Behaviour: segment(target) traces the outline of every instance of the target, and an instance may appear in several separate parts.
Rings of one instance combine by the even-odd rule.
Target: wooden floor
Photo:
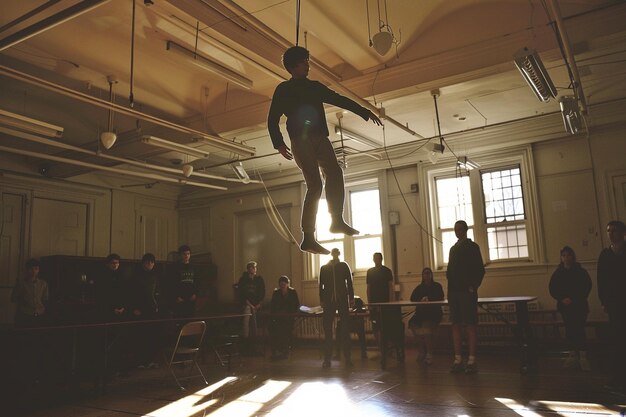
[[[515,351],[480,352],[478,373],[473,375],[454,375],[449,373],[451,358],[448,354],[436,356],[433,364],[428,367],[415,361],[415,352],[409,350],[405,365],[400,365],[392,357],[386,371],[380,371],[378,360],[354,358],[354,367],[346,370],[339,361],[333,361],[332,369],[322,369],[319,350],[298,346],[289,359],[275,362],[263,357],[242,358],[230,375],[207,358],[204,366],[210,384],[206,386],[197,378],[187,380],[187,391],[180,391],[166,368],[133,371],[129,378],[113,378],[106,393],[94,394],[84,382],[75,394],[45,396],[34,384],[16,401],[21,402],[21,412],[10,414],[44,417],[110,417],[135,416],[174,417],[207,416],[243,417],[258,416],[320,417],[343,416],[347,417],[386,416],[523,416],[527,417],[548,416],[580,417],[589,416],[625,415],[626,400],[624,396],[608,392],[603,386],[607,379],[598,371],[587,373],[563,370],[559,357],[541,357],[537,373],[522,375],[518,372],[519,362]],[[603,356],[599,354],[593,357],[594,366],[602,362]]]

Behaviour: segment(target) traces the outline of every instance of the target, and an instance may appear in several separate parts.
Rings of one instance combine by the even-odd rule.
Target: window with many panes
[[[529,219],[525,197],[523,171],[521,163],[517,162],[512,164],[491,166],[479,169],[456,171],[433,168],[429,174],[432,187],[430,207],[432,211],[433,236],[435,263],[440,267],[447,264],[450,249],[457,239],[454,233],[454,223],[458,220],[465,220],[469,226],[468,237],[477,242],[483,250],[485,261],[500,262],[526,260],[530,259],[529,232]]]
[[[341,252],[340,259],[348,263],[353,270],[364,269],[372,267],[372,255],[376,252],[382,252],[382,226],[379,189],[375,188],[347,189],[347,196],[345,204],[345,212],[344,216],[347,222],[360,232],[359,235],[351,236],[330,233],[328,230],[331,222],[326,200],[322,198],[319,204],[316,225],[316,236],[321,245],[329,250],[337,247]],[[331,260],[330,255],[313,255],[313,275],[317,276],[319,272],[319,267]]]

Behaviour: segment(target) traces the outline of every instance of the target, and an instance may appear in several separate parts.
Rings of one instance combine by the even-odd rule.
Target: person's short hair
[[[381,259],[383,259],[383,256],[381,252],[375,252],[373,255],[373,257],[378,256],[380,256]]]
[[[290,284],[290,280],[288,276],[284,275],[283,275],[279,277],[278,282],[279,284],[283,282],[287,283],[288,285]]]
[[[121,259],[119,255],[115,253],[110,253],[105,259],[105,263],[107,263],[107,264],[114,260],[121,261]]]
[[[191,248],[187,245],[181,245],[178,250],[178,253],[181,254],[187,251],[191,252]]]
[[[142,259],[142,263],[149,262],[156,262],[156,259],[154,254],[150,253],[147,253],[143,255]]]
[[[433,272],[432,269],[429,267],[424,267],[422,271],[422,275],[427,271],[429,271],[431,274],[432,276]]]
[[[612,226],[614,226],[618,231],[622,232],[626,232],[626,227],[625,223],[619,220],[612,220],[607,223],[607,227]]]
[[[457,224],[463,226],[464,230],[464,231],[468,231],[469,228],[465,220],[459,220],[455,222],[455,227]]]
[[[40,262],[38,259],[32,258],[30,259],[28,259],[25,263],[25,268],[28,269],[35,267],[40,267]]]
[[[257,262],[255,261],[249,261],[246,265],[246,270],[250,268],[251,267],[255,267],[257,266]]]
[[[282,60],[283,65],[287,71],[291,72],[291,69],[295,67],[301,61],[309,59],[309,51],[305,48],[298,46],[293,46],[295,47],[288,48],[283,55]]]

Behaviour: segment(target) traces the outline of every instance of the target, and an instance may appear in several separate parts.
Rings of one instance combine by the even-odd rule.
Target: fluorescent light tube
[[[577,100],[571,96],[562,96],[559,100],[562,116],[566,132],[570,134],[575,134],[579,132],[582,128],[581,117]]]
[[[16,128],[30,133],[37,134],[49,137],[58,138],[62,137],[64,129],[61,127],[13,113],[0,109],[0,124]]]
[[[218,75],[227,80],[247,89],[251,89],[253,85],[252,81],[242,75],[207,58],[202,56],[195,52],[185,48],[171,41],[167,41],[165,49],[204,69]]]
[[[335,133],[339,136],[343,135],[344,139],[352,140],[363,145],[375,148],[379,148],[383,145],[373,140],[350,131],[343,128],[341,128],[337,125],[335,125]]]
[[[230,152],[232,152],[241,155],[245,155],[254,156],[256,152],[254,148],[238,142],[232,141],[228,141],[222,138],[221,137],[219,141],[213,138],[195,137],[191,140],[195,142],[199,141],[211,146]]]
[[[551,97],[553,98],[557,96],[557,91],[548,73],[536,51],[528,48],[523,48],[514,55],[515,64],[518,69],[539,100],[543,102],[548,102]]]
[[[204,151],[174,142],[152,136],[146,135],[141,138],[142,142],[157,147],[174,151],[180,152],[187,155],[203,159],[209,158],[209,153]]]
[[[235,173],[242,183],[246,184],[250,183],[250,178],[248,174],[245,170],[241,162],[231,165]]]
[[[471,160],[466,156],[462,157],[457,158],[457,165],[462,168],[468,170],[481,168],[479,164]]]

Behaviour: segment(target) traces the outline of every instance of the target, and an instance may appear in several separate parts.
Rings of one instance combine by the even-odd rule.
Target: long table
[[[48,335],[52,333],[58,335],[69,335],[71,339],[70,361],[68,370],[72,385],[76,384],[77,368],[77,361],[79,346],[78,340],[80,332],[91,332],[89,337],[94,337],[102,344],[100,349],[93,352],[94,358],[99,358],[100,364],[95,366],[95,373],[102,372],[95,376],[101,378],[102,390],[106,389],[106,382],[105,374],[108,368],[109,354],[113,346],[120,337],[120,333],[111,335],[111,330],[125,328],[135,328],[143,326],[172,324],[172,325],[201,320],[211,322],[238,319],[252,315],[248,313],[234,313],[232,314],[219,314],[190,317],[161,318],[144,320],[132,320],[78,324],[56,325],[38,327],[8,328],[4,329],[0,332],[3,336],[20,335]]]
[[[532,331],[529,320],[528,303],[537,299],[537,296],[506,296],[504,297],[486,297],[478,298],[477,305],[488,313],[493,315],[507,325],[512,327],[520,349],[520,373],[526,373],[536,365],[536,358],[534,342]],[[426,306],[439,305],[443,306],[448,304],[447,300],[440,301],[415,302],[409,301],[398,301],[375,303],[367,303],[368,307],[380,307],[381,309],[400,309],[404,307]],[[503,315],[496,311],[489,309],[489,305],[502,303],[515,303],[516,322],[512,323],[506,319]],[[387,339],[383,337],[385,325],[389,326],[389,323],[385,323],[385,320],[381,320],[380,326],[381,336],[381,368],[385,370],[387,361]],[[399,359],[404,360],[403,356]]]

